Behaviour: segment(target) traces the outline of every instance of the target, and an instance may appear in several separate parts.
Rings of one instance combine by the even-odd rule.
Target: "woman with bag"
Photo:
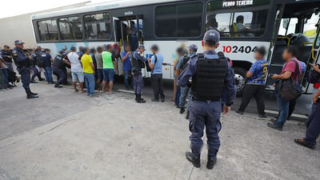
[[[301,95],[301,88],[299,84],[299,78],[302,68],[301,64],[297,58],[298,54],[298,50],[295,46],[290,46],[284,50],[283,54],[283,58],[286,63],[283,68],[281,75],[276,74],[272,76],[272,80],[273,79],[277,80],[275,87],[275,92],[277,103],[280,113],[277,119],[271,121],[273,122],[267,124],[271,128],[282,131],[284,125],[287,119],[289,112],[289,104],[290,100],[297,98]]]

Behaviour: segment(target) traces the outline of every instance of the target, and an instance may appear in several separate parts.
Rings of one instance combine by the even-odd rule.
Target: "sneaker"
[[[200,156],[196,157],[190,152],[186,152],[186,159],[191,162],[194,166],[194,167],[199,168],[200,168],[201,164],[200,163]]]
[[[269,123],[267,124],[269,128],[270,126],[270,128],[275,129],[281,131],[283,130],[283,127],[281,127],[278,125],[274,123]]]
[[[237,110],[236,113],[242,115],[245,113],[242,111]]]
[[[38,96],[36,95],[29,94],[28,96],[27,94],[27,99],[31,99],[38,98]]]

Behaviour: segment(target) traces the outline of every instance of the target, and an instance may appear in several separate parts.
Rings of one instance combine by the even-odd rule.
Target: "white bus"
[[[298,46],[301,52],[299,59],[308,65],[302,84],[305,93],[311,93],[312,87],[307,81],[307,75],[311,68],[309,64],[317,62],[319,58],[319,26],[315,26],[319,23],[320,0],[183,0],[149,0],[131,1],[127,0],[89,6],[43,14],[37,14],[32,16],[35,37],[39,46],[51,49],[53,55],[63,48],[84,46],[95,47],[117,42],[121,45],[131,42],[125,27],[130,25],[130,21],[135,22],[135,26],[138,30],[136,43],[144,44],[147,50],[146,54],[150,53],[149,47],[154,44],[158,44],[164,57],[163,75],[165,79],[174,79],[173,61],[177,56],[175,52],[176,48],[182,45],[196,44],[201,52],[201,41],[206,30],[210,28],[217,29],[221,34],[220,50],[233,61],[236,81],[238,89],[238,95],[242,94],[245,82],[245,74],[254,61],[253,54],[256,47],[261,46],[269,47],[268,59],[270,66],[269,74],[279,73],[283,64],[281,57],[282,50],[290,45]],[[272,90],[273,79],[267,78],[267,89]],[[150,73],[145,70],[143,75],[150,78]],[[312,39],[305,35],[315,32]],[[121,64],[119,60],[119,75],[121,75]],[[240,29],[245,27],[245,31]]]

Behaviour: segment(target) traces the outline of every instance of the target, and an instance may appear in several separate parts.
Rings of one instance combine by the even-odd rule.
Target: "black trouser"
[[[239,111],[244,112],[247,106],[250,102],[251,98],[254,96],[256,100],[257,104],[258,112],[260,115],[264,115],[265,113],[264,95],[265,91],[265,87],[266,86],[262,85],[246,84],[244,91],[243,98],[242,96],[242,101],[240,106]]]
[[[160,98],[164,98],[163,86],[162,79],[162,74],[152,74],[151,76],[151,80],[154,93],[154,97],[155,99],[159,99],[159,95],[162,97]]]
[[[57,76],[57,80],[56,85],[63,84],[63,83],[66,78],[65,74],[64,74],[63,70],[55,67],[53,67],[53,74]]]
[[[291,100],[289,103],[289,109],[288,118],[289,120],[294,111],[295,110],[296,102],[297,99],[293,99],[295,100]]]

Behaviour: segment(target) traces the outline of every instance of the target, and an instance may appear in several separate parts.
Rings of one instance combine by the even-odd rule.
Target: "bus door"
[[[276,18],[275,18],[271,43],[269,51],[268,59],[269,65],[270,63],[269,73],[266,84],[266,89],[270,90],[274,90],[273,84],[275,83],[275,80],[274,80],[270,77],[274,74],[279,72],[279,69],[281,73],[281,71],[283,62],[276,60],[279,59],[279,55],[281,58],[281,53],[284,48],[286,48],[286,44],[282,45],[276,43],[280,42],[276,40],[278,40],[278,33],[279,27],[280,27],[284,9],[284,5],[282,4],[280,5],[278,5],[276,12]]]

